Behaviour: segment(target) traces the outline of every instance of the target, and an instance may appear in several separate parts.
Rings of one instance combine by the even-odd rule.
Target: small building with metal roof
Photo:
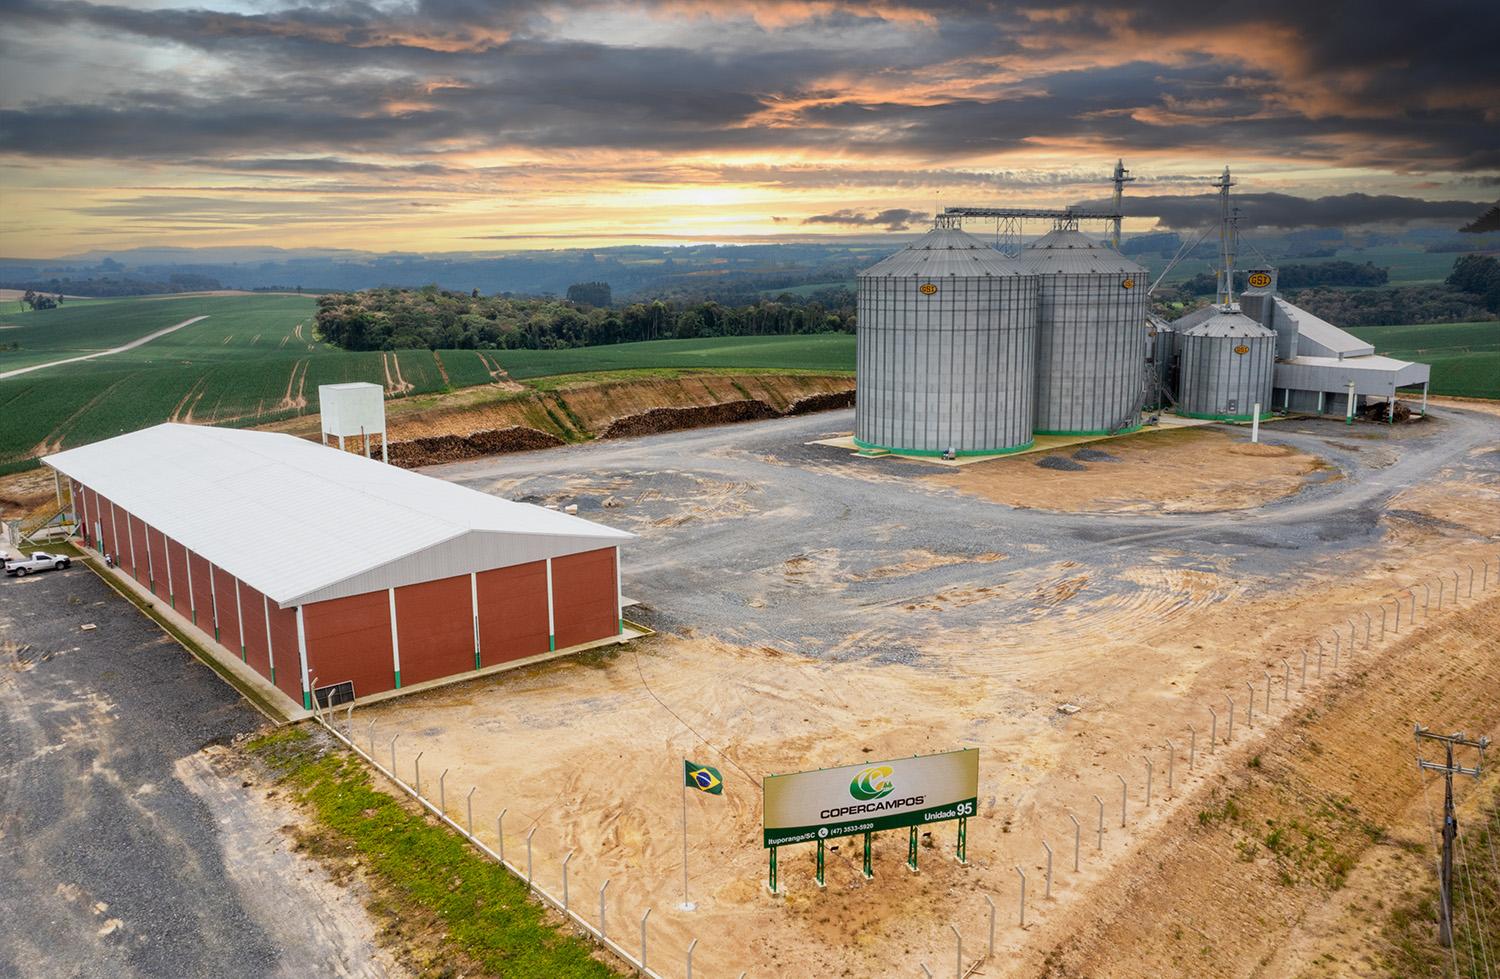
[[[619,545],[634,535],[554,510],[507,500],[285,434],[169,423],[47,456],[43,461],[67,480],[83,539],[303,708],[319,700],[360,698],[478,671],[621,635]]]

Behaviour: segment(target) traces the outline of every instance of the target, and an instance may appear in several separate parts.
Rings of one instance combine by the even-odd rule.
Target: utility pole
[[[1469,775],[1477,780],[1480,776],[1484,752],[1491,742],[1488,737],[1482,736],[1476,741],[1467,739],[1463,731],[1447,735],[1436,734],[1419,724],[1415,728],[1415,737],[1419,747],[1424,740],[1441,742],[1445,749],[1445,764],[1432,763],[1418,756],[1418,769],[1442,772],[1445,778],[1445,795],[1440,874],[1440,944],[1445,947],[1452,947],[1452,867],[1453,845],[1458,828],[1453,798],[1453,775]],[[1454,746],[1477,748],[1480,761],[1472,768],[1465,768],[1454,764]]]
[[[1230,189],[1235,183],[1231,177],[1229,168],[1226,164],[1222,175],[1211,184],[1219,190],[1221,214],[1220,227],[1220,265],[1217,292],[1217,303],[1221,306],[1226,306],[1233,302],[1233,265],[1235,257],[1235,248],[1233,218],[1230,202]]]

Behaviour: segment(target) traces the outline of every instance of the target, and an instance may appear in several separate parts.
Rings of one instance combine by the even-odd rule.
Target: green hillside
[[[1432,366],[1431,392],[1435,394],[1500,399],[1500,321],[1466,323],[1424,324],[1350,328],[1349,332],[1374,345],[1378,353],[1413,361],[1427,363]]]

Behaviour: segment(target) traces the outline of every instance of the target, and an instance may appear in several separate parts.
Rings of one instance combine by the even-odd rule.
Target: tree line
[[[633,303],[617,308],[550,298],[533,298],[448,291],[433,285],[419,289],[385,288],[324,294],[318,298],[317,330],[324,340],[349,350],[442,349],[554,349],[660,339],[853,332],[855,319],[852,293],[838,306],[790,295],[733,306],[711,301],[683,302],[659,300]],[[574,295],[604,298],[602,290],[585,288]]]

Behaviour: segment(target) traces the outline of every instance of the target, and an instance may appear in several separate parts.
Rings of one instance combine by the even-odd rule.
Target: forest
[[[431,285],[418,289],[388,288],[326,294],[318,298],[317,329],[324,340],[349,350],[444,349],[558,349],[648,340],[732,336],[789,335],[854,331],[853,295],[836,289],[810,298],[789,294],[740,305],[725,305],[712,301],[685,302],[656,300],[614,307],[550,298],[529,298],[448,291]],[[605,298],[608,293],[590,282],[572,295]]]

